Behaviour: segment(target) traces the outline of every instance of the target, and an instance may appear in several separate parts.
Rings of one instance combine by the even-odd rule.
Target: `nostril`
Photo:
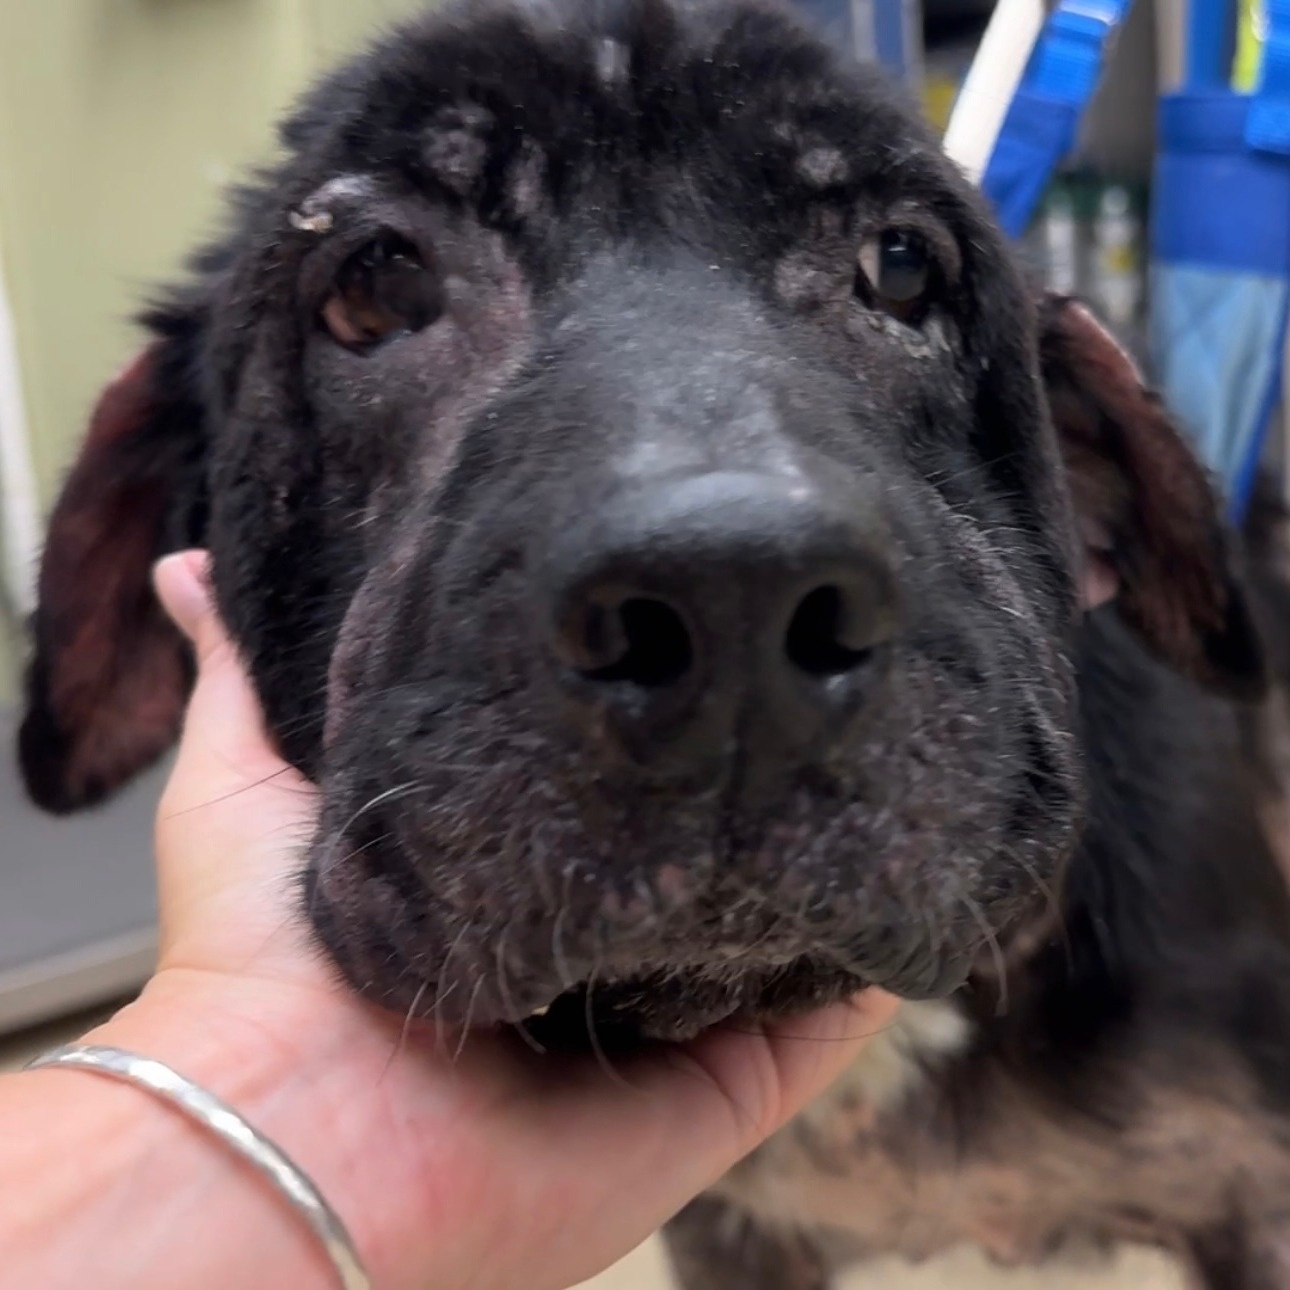
[[[790,621],[785,640],[787,658],[799,670],[815,677],[829,677],[842,675],[862,665],[878,641],[849,621],[846,599],[841,588],[835,585],[816,587],[801,600]]]
[[[694,654],[691,636],[681,615],[666,602],[654,598],[632,597],[615,604],[590,605],[583,624],[582,665],[577,668],[588,680],[604,682],[629,682],[644,688],[659,688],[677,684],[693,666]]]

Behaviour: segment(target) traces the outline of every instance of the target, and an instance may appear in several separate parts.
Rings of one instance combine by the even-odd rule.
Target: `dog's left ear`
[[[38,601],[32,622],[32,653],[26,676],[25,711],[18,738],[19,761],[30,797],[45,809],[59,814],[96,804],[166,751],[177,735],[190,682],[191,665],[186,644],[164,614],[150,586],[151,566],[165,552],[201,543],[204,535],[206,430],[197,377],[199,343],[205,323],[202,309],[178,305],[156,310],[147,320],[153,337],[140,355],[104,390],[92,414],[86,437],[53,510],[39,574]]]
[[[1113,601],[1123,619],[1158,657],[1209,689],[1237,699],[1257,699],[1266,684],[1263,652],[1242,587],[1234,574],[1229,538],[1218,500],[1202,466],[1172,422],[1158,397],[1146,388],[1133,360],[1081,303],[1051,295],[1041,304],[1041,366],[1081,534],[1084,560],[1080,585],[1085,610]]]

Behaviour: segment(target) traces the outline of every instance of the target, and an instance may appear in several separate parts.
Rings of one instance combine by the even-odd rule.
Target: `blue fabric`
[[[1290,167],[1282,157],[1249,149],[1244,142],[1252,107],[1250,97],[1226,91],[1197,91],[1165,96],[1160,107],[1152,228],[1152,252],[1157,261],[1223,267],[1242,273],[1290,275]]]
[[[1290,159],[1277,150],[1252,146],[1255,137],[1277,145],[1276,109],[1259,126],[1256,114],[1277,82],[1275,75],[1252,97],[1225,90],[1190,90],[1162,99],[1152,218],[1151,352],[1163,394],[1192,437],[1199,454],[1224,485],[1233,519],[1242,516],[1273,411],[1280,398],[1287,317],[1290,312]]]
[[[871,0],[874,12],[874,45],[878,61],[902,79],[908,75],[914,62],[913,51],[907,47],[909,42],[905,10],[906,0]]]
[[[1257,461],[1280,385],[1282,348],[1290,286],[1285,278],[1257,276],[1191,266],[1157,264],[1152,272],[1150,342],[1160,386],[1207,467],[1223,480],[1235,514],[1243,511],[1252,477],[1251,463]]]
[[[1109,39],[1127,13],[1131,0],[1060,0],[1044,26],[1004,122],[982,181],[983,191],[992,202],[1005,230],[1014,237],[1024,233],[1055,168],[1073,147],[1082,117],[1100,78]]]

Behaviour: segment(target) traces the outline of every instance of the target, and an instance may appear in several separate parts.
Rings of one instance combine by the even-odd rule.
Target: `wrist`
[[[424,1284],[424,1264],[416,1265],[417,1243],[408,1233],[424,1238],[435,1216],[414,1206],[418,1179],[413,1175],[426,1158],[393,1121],[404,1100],[396,1091],[405,1072],[392,1069],[400,1037],[397,1023],[329,981],[265,980],[190,969],[166,969],[155,976],[139,999],[83,1041],[108,1044],[157,1059],[221,1099],[281,1149],[316,1186],[347,1228],[375,1284],[385,1287]],[[179,1130],[197,1138],[198,1149],[225,1158],[226,1187],[239,1186],[242,1207],[249,1204],[284,1237],[280,1252],[299,1263],[302,1246],[314,1273],[306,1284],[332,1285],[331,1269],[305,1225],[277,1190],[200,1127],[180,1121]],[[297,1284],[284,1277],[272,1284]]]
[[[15,1166],[40,1178],[38,1192],[14,1218],[19,1238],[29,1229],[42,1275],[31,1283],[62,1285],[49,1266],[62,1248],[86,1247],[75,1233],[97,1228],[104,1269],[130,1287],[212,1284],[333,1285],[335,1276],[315,1237],[284,1197],[235,1151],[147,1090],[83,1071],[42,1070],[14,1077],[2,1110],[31,1121],[31,1169],[20,1146]],[[83,1038],[85,1043],[115,1046],[162,1062],[223,1100],[285,1152],[321,1191],[351,1233],[376,1284],[395,1287],[416,1282],[409,1274],[400,1172],[407,1154],[379,1134],[381,1069],[394,1051],[382,1019],[340,993],[194,972],[161,972],[137,1001]],[[420,1225],[430,1227],[432,1215],[421,1213]]]

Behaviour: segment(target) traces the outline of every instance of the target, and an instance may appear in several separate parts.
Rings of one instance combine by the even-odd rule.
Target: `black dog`
[[[20,750],[33,797],[55,811],[94,803],[172,742],[190,665],[147,590],[150,561],[181,544],[210,546],[218,595],[286,755],[323,786],[325,818],[307,861],[301,906],[348,981],[375,1000],[457,1025],[521,1025],[543,1043],[674,1039],[744,1016],[797,1011],[874,982],[919,1002],[841,1087],[676,1222],[678,1263],[691,1286],[814,1288],[845,1258],[976,1240],[1002,1259],[1041,1258],[1067,1239],[1149,1239],[1179,1250],[1212,1288],[1290,1286],[1290,906],[1262,832],[1237,716],[1264,689],[1263,657],[1208,483],[1121,351],[1078,305],[1028,293],[982,203],[878,78],[845,69],[783,14],[751,3],[555,2],[457,11],[413,23],[318,86],[283,132],[286,160],[239,195],[232,234],[198,261],[192,284],[147,315],[154,342],[106,394],[52,519]]]

